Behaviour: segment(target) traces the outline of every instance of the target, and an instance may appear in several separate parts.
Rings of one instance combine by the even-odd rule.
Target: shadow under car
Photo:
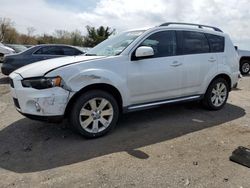
[[[169,140],[190,133],[204,129],[213,127],[239,118],[245,115],[245,110],[237,106],[230,104],[226,104],[222,110],[218,111],[208,111],[201,109],[198,103],[186,103],[188,104],[168,105],[158,108],[126,114],[121,117],[117,126],[113,132],[101,138],[88,140],[68,129],[64,129],[57,125],[51,124],[47,124],[30,120],[25,118],[15,122],[0,131],[0,167],[14,172],[23,173],[41,171],[72,164],[109,154],[117,152],[126,151],[131,155],[138,158],[145,159],[149,157],[147,154],[137,151],[138,148]]]

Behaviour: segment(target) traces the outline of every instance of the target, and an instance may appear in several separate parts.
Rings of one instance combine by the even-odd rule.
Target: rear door
[[[217,72],[217,57],[216,53],[210,53],[210,48],[209,43],[205,34],[200,32],[192,31],[178,31],[179,36],[182,38],[182,47],[183,61],[182,90],[182,95],[184,96],[196,94],[199,94],[201,87],[205,80],[207,75],[213,72]]]
[[[216,54],[217,58],[217,61],[218,65],[220,64],[224,64],[226,61],[226,57],[224,52],[225,48],[225,38],[222,36],[215,35],[211,34],[206,34],[206,36],[209,42],[210,46],[210,52]]]

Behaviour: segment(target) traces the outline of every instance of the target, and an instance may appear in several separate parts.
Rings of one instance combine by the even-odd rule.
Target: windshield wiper
[[[84,55],[89,56],[97,56],[97,54],[91,54],[87,53]]]

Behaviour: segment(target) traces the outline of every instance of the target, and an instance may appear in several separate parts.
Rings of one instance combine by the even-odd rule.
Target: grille
[[[14,103],[17,108],[20,109],[20,105],[19,104],[18,99],[14,98],[13,99]]]

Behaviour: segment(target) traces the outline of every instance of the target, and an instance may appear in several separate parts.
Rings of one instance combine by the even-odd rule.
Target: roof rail
[[[194,26],[198,26],[198,28],[204,28],[202,27],[210,28],[215,29],[213,30],[220,32],[224,32],[222,30],[216,27],[206,25],[196,24],[188,23],[174,22],[166,22],[168,23],[164,23],[159,26],[163,26],[176,25],[187,25]]]

